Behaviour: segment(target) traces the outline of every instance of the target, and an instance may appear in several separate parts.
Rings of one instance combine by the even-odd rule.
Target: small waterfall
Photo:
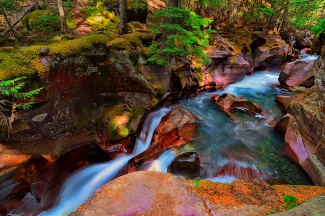
[[[174,151],[176,151],[173,149],[165,151],[163,154],[160,155],[158,159],[153,162],[149,168],[148,171],[157,171],[167,173],[167,169],[170,164],[175,157],[176,156]]]
[[[154,131],[160,122],[162,117],[166,115],[171,110],[167,108],[162,108],[149,114],[145,121],[139,137],[136,141],[135,149],[132,155],[126,155],[105,163],[93,165],[82,169],[73,174],[65,183],[63,186],[53,209],[48,212],[43,212],[41,216],[60,216],[67,215],[75,210],[83,203],[84,203],[93,192],[106,183],[114,178],[118,173],[128,162],[132,158],[146,150],[149,147]]]

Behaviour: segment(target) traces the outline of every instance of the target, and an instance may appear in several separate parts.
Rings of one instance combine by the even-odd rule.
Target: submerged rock
[[[168,167],[168,172],[171,173],[182,176],[192,179],[199,178],[201,175],[201,171],[200,160],[198,154],[195,152],[187,152],[177,156]]]

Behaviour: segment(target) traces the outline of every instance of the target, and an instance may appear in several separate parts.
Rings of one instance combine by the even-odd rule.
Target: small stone
[[[42,47],[40,50],[40,51],[39,55],[44,56],[48,55],[50,51],[51,50],[47,47]]]

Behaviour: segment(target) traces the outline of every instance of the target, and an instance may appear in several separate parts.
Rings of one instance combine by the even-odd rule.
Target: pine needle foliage
[[[4,103],[13,106],[13,105],[17,108],[26,109],[24,110],[31,108],[34,99],[34,95],[38,94],[43,88],[39,88],[26,92],[19,92],[25,85],[26,84],[22,80],[26,79],[26,77],[21,77],[13,79],[4,81],[0,80],[0,92],[4,98],[0,96],[0,103],[1,105],[1,101],[8,101]],[[17,99],[28,100],[28,102],[24,102],[16,103],[15,100]],[[0,105],[0,111],[4,111],[5,109],[6,108]],[[8,99],[12,97],[12,100]]]
[[[320,19],[318,23],[313,27],[311,28],[311,32],[312,34],[316,33],[316,38],[320,38],[318,37],[322,34],[325,34],[325,18],[321,18],[323,19]]]
[[[171,58],[195,58],[199,60],[204,64],[207,60],[207,56],[204,52],[204,48],[208,45],[209,34],[215,31],[203,29],[212,21],[201,17],[192,11],[183,8],[173,7],[166,8],[168,9],[156,11],[153,15],[153,23],[151,26],[151,32],[156,35],[156,41],[149,47],[151,56],[148,61],[159,65],[166,66]]]
[[[2,130],[2,133],[0,137],[1,141],[6,133],[7,140],[9,136],[9,131],[11,130],[11,126],[15,118],[15,113],[16,109],[22,109],[26,110],[31,108],[32,104],[34,104],[33,99],[34,101],[34,95],[38,94],[43,88],[39,88],[26,92],[20,92],[25,85],[23,81],[27,77],[20,77],[15,79],[7,80],[0,80],[0,130]],[[10,113],[9,117],[5,115],[6,112]]]

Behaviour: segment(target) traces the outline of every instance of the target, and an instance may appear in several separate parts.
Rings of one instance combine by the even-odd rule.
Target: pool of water
[[[195,151],[199,153],[201,162],[203,167],[203,178],[207,178],[215,181],[226,182],[230,182],[236,178],[227,174],[216,177],[216,173],[225,166],[230,164],[245,168],[253,169],[259,172],[262,180],[266,178],[275,180],[289,184],[312,184],[308,177],[302,169],[285,156],[283,154],[285,145],[283,135],[267,124],[269,120],[260,115],[251,116],[239,111],[235,113],[237,121],[232,120],[226,113],[218,109],[215,103],[210,100],[211,94],[221,94],[227,92],[240,97],[244,97],[251,101],[258,103],[264,111],[278,119],[284,114],[275,100],[275,96],[280,95],[288,95],[291,93],[286,90],[277,86],[279,72],[262,71],[258,71],[252,76],[248,76],[242,81],[231,85],[222,91],[208,92],[204,92],[195,97],[184,96],[178,103],[197,115],[200,119],[195,140],[179,149],[178,153],[190,151]]]

